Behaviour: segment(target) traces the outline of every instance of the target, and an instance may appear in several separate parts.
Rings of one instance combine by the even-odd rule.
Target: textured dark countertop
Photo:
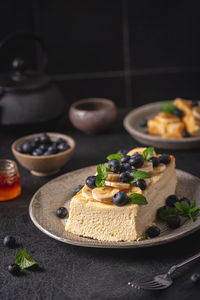
[[[173,243],[151,248],[141,249],[94,249],[71,246],[52,239],[38,230],[31,221],[28,214],[28,208],[31,198],[38,188],[51,179],[57,177],[41,178],[33,176],[25,169],[19,167],[21,176],[22,194],[18,199],[6,202],[0,202],[0,299],[4,300],[9,299],[103,299],[187,299],[200,299],[200,286],[194,286],[190,281],[191,273],[200,272],[200,260],[193,262],[176,272],[174,285],[167,290],[156,292],[139,291],[128,286],[127,282],[133,279],[149,279],[155,274],[163,273],[172,265],[200,251],[200,230],[188,237]],[[61,172],[56,176],[72,170],[102,162],[107,154],[113,153],[120,148],[125,148],[129,149],[139,145],[122,127],[122,118],[126,111],[122,111],[119,116],[117,121],[111,130],[104,134],[92,136],[85,135],[73,129],[66,119],[52,125],[50,130],[69,134],[75,139],[77,144],[74,156]],[[41,264],[41,270],[36,272],[26,272],[25,276],[14,277],[6,271],[8,264],[14,262],[14,254],[20,249],[26,249]],[[170,151],[177,157],[177,167],[200,177],[200,154],[198,149],[194,151]],[[0,134],[0,158],[13,158],[10,148],[11,143],[18,137],[36,131],[36,129],[26,129],[7,131],[1,127]],[[21,245],[18,249],[8,249],[2,245],[2,238],[8,234],[13,235]]]

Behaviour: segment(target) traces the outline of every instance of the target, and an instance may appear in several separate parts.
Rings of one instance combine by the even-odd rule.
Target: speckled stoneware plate
[[[36,192],[31,201],[29,209],[30,216],[34,224],[43,232],[53,238],[65,243],[87,247],[112,248],[136,248],[153,246],[170,242],[184,237],[200,228],[200,215],[195,222],[188,220],[182,226],[175,230],[172,230],[162,223],[157,225],[161,228],[161,232],[160,236],[152,239],[148,239],[140,241],[126,242],[121,241],[119,242],[107,242],[83,237],[65,232],[64,225],[67,219],[62,220],[57,217],[55,213],[57,209],[62,206],[69,208],[70,200],[73,195],[74,190],[78,184],[84,184],[86,178],[90,175],[95,173],[96,166],[92,166],[67,173],[47,183]],[[200,206],[200,179],[180,170],[177,170],[178,182],[176,194],[181,197],[195,198],[198,206]]]
[[[124,120],[124,125],[125,129],[129,132],[132,137],[141,143],[145,145],[149,145],[154,146],[158,148],[179,150],[186,149],[200,148],[200,137],[192,137],[179,139],[165,138],[161,138],[163,137],[149,135],[147,132],[147,128],[143,128],[139,126],[139,122],[144,119],[148,120],[154,118],[156,114],[160,111],[160,107],[165,101],[161,102],[157,102],[145,105],[133,110],[127,114]]]

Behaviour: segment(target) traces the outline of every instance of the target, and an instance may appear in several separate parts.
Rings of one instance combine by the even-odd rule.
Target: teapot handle
[[[30,39],[35,41],[39,44],[41,48],[43,53],[43,57],[42,62],[43,62],[41,68],[42,71],[45,70],[48,64],[48,59],[47,48],[43,40],[38,36],[32,33],[24,32],[16,32],[11,34],[10,34],[6,36],[3,40],[0,41],[0,49],[4,47],[8,44],[8,42],[12,41],[16,39]]]

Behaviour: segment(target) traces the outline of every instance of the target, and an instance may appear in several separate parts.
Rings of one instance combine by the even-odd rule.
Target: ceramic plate
[[[167,226],[161,223],[157,225],[161,228],[161,232],[160,236],[152,239],[147,239],[142,241],[124,242],[105,242],[83,237],[65,232],[64,225],[66,223],[66,219],[62,220],[56,217],[55,213],[58,208],[62,206],[69,208],[69,204],[75,188],[80,184],[84,184],[86,177],[95,173],[96,166],[92,166],[67,173],[47,183],[36,192],[31,201],[29,209],[30,216],[34,224],[43,232],[53,238],[65,243],[87,247],[112,248],[132,248],[147,247],[167,243],[184,237],[200,228],[200,215],[195,222],[188,220],[182,226],[175,230],[168,229]],[[177,170],[178,182],[176,194],[181,197],[195,198],[198,206],[200,206],[200,179],[180,170]]]
[[[179,150],[185,149],[200,148],[200,137],[193,137],[178,139],[167,138],[167,139],[161,138],[163,137],[149,135],[146,128],[139,127],[139,122],[144,119],[150,119],[154,118],[156,114],[160,111],[160,107],[165,101],[161,102],[157,102],[145,105],[133,110],[127,114],[124,120],[124,125],[125,129],[129,132],[132,137],[138,141],[143,144],[165,149],[181,149]]]

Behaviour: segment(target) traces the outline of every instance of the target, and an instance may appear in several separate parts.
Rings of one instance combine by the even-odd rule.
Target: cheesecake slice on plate
[[[175,157],[168,155],[160,155],[155,153],[153,148],[137,148],[132,150],[127,154],[131,156],[123,159],[129,161],[130,169],[126,162],[116,162],[117,158],[122,161],[121,156],[114,155],[109,162],[97,167],[97,176],[91,176],[90,181],[87,179],[86,184],[79,193],[74,196],[71,201],[70,208],[69,217],[66,224],[65,230],[74,234],[95,239],[102,241],[134,241],[144,239],[146,230],[155,223],[157,210],[165,204],[165,200],[169,195],[174,194],[176,188],[177,180],[175,168]],[[129,168],[128,172],[123,169]]]

